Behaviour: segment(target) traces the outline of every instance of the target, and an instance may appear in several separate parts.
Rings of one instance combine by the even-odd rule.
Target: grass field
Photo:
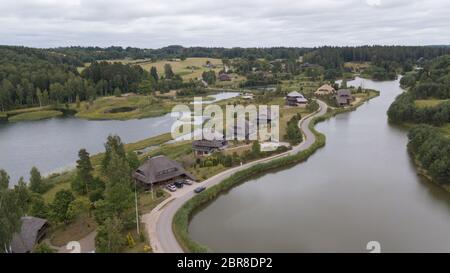
[[[169,63],[172,67],[173,73],[180,75],[183,79],[187,80],[192,79],[199,78],[204,71],[210,70],[211,69],[203,66],[208,61],[215,66],[213,69],[217,72],[223,68],[221,59],[209,58],[188,58],[182,61],[178,59],[166,60],[160,60],[156,62],[152,62],[151,60],[131,60],[127,59],[123,60],[113,60],[110,62],[120,62],[128,64],[134,64],[139,65],[146,70],[149,71],[152,66],[156,67],[157,70],[160,76],[164,74],[164,64]]]
[[[59,111],[55,110],[39,110],[35,111],[31,111],[25,112],[11,116],[7,119],[11,122],[28,121],[32,121],[46,119],[54,117],[61,116],[63,113]]]
[[[448,137],[450,137],[450,123],[447,123],[447,124],[441,127],[438,128]]]
[[[118,97],[112,96],[99,98],[94,101],[92,105],[87,102],[82,102],[78,109],[74,103],[70,107],[72,109],[77,111],[76,117],[87,119],[105,120],[108,119],[123,120],[137,118],[143,118],[147,117],[160,116],[170,111],[172,107],[172,104],[168,102],[162,102],[152,96],[136,95],[137,96],[123,97]]]
[[[448,100],[431,99],[426,99],[424,100],[415,100],[415,105],[420,108],[429,107],[433,107],[438,105],[443,102],[447,101]]]

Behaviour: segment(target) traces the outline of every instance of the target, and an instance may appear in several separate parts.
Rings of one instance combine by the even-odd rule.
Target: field
[[[424,100],[415,100],[415,105],[420,108],[429,107],[433,107],[438,105],[443,102],[447,101],[448,100],[431,99],[426,99]]]
[[[127,97],[113,97],[115,96],[104,97],[97,99],[91,104],[88,102],[82,102],[78,109],[74,103],[70,107],[77,112],[76,117],[88,119],[99,119],[97,120],[108,119],[123,120],[137,118],[142,118],[162,115],[170,111],[172,105],[168,103],[161,103],[160,100],[156,99],[152,96],[138,95]]]
[[[61,116],[63,113],[59,111],[55,110],[40,110],[36,111],[32,111],[21,113],[10,117],[7,119],[11,122],[28,121],[32,121],[46,119],[54,117]]]
[[[450,137],[450,123],[447,123],[447,124],[441,127],[438,128],[448,137]]]
[[[208,60],[214,66],[213,70],[217,72],[223,68],[222,62],[220,59],[210,58],[188,58],[183,61],[179,59],[165,60],[160,60],[156,62],[152,62],[151,60],[113,60],[110,62],[120,62],[128,64],[134,64],[139,65],[148,72],[153,65],[157,70],[160,76],[164,74],[164,65],[167,63],[171,65],[174,73],[180,75],[185,80],[200,78],[202,73],[211,69],[203,66]]]

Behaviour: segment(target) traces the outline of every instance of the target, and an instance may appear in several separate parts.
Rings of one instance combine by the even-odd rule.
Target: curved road
[[[171,197],[162,202],[149,213],[142,216],[142,220],[146,225],[152,248],[154,252],[182,253],[183,251],[172,231],[172,221],[176,212],[184,203],[195,195],[193,191],[194,187],[188,186],[178,190],[171,195]],[[200,186],[210,187],[219,183],[236,172],[250,167],[256,164],[270,161],[277,158],[297,153],[310,147],[315,141],[315,136],[309,129],[309,124],[314,117],[321,116],[327,112],[327,106],[324,102],[317,100],[320,106],[319,110],[314,113],[304,117],[299,123],[299,125],[304,135],[304,141],[291,150],[284,153],[265,158],[255,161],[227,170],[212,177],[200,183],[194,185],[195,187]]]

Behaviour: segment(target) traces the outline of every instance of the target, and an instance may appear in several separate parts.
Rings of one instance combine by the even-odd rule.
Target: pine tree
[[[31,191],[38,193],[42,193],[43,189],[44,189],[42,180],[41,175],[39,171],[36,167],[32,167],[31,171],[30,172],[30,180],[29,187]]]
[[[89,194],[90,190],[90,186],[94,179],[92,175],[93,168],[90,160],[89,153],[85,149],[81,149],[78,154],[79,158],[77,161],[77,174],[75,179],[72,183],[72,189],[80,194]]]

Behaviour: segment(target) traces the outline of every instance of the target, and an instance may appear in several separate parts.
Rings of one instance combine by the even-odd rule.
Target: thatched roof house
[[[336,91],[332,86],[328,84],[324,84],[315,91],[314,94],[318,96],[329,95],[335,94],[336,92]]]
[[[32,251],[35,245],[41,242],[46,233],[48,226],[47,220],[36,217],[26,216],[21,218],[22,223],[20,232],[14,234],[10,246],[11,252],[16,253],[28,253]]]
[[[146,187],[149,187],[153,184],[158,183],[162,183],[174,181],[178,179],[187,178],[195,180],[195,177],[184,169],[181,164],[162,155],[149,158],[146,162],[137,169],[133,175],[134,179]]]

